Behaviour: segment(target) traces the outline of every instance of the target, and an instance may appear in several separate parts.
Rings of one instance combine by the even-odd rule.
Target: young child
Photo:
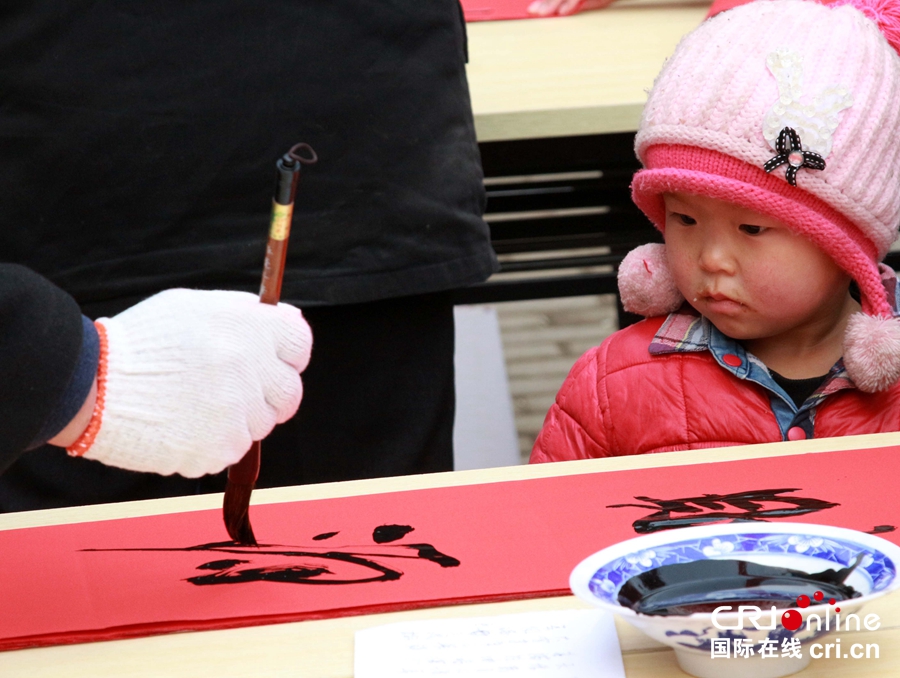
[[[897,310],[897,278],[881,261],[897,235],[900,206],[900,0],[854,0],[825,5],[808,0],[759,0],[714,16],[684,38],[653,84],[636,139],[636,151],[643,165],[631,184],[634,201],[664,235],[666,245],[645,245],[631,252],[620,265],[619,286],[625,308],[649,318],[614,334],[576,363],[556,398],[532,451],[532,463],[900,430],[900,321]]]

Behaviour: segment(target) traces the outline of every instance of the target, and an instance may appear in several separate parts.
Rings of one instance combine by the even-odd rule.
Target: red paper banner
[[[527,8],[535,0],[461,0],[466,22],[493,20],[501,20],[531,18],[536,17],[528,13]]]
[[[736,520],[789,520],[833,525],[877,533],[898,544],[900,509],[894,500],[900,448],[887,448],[623,471],[254,506],[251,517],[261,548],[242,548],[228,542],[218,510],[4,531],[0,532],[0,549],[5,565],[0,582],[0,649],[127,637],[175,631],[222,628],[476,601],[489,601],[567,593],[569,572],[579,561],[599,549],[641,533],[687,525]]]

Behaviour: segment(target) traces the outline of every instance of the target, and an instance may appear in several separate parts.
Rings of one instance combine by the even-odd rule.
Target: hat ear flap
[[[850,318],[844,335],[843,356],[844,364],[848,374],[858,388],[865,392],[872,393],[887,390],[900,379],[900,319],[871,316],[855,312]]]
[[[652,243],[639,246],[627,254],[619,265],[618,274],[618,286],[623,306],[626,311],[649,317],[667,314],[676,310],[683,304],[684,298],[676,286],[674,279],[668,266],[665,245]]]

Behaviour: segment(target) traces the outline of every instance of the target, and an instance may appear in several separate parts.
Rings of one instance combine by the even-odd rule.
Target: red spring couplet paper
[[[639,534],[689,525],[739,520],[786,520],[827,524],[875,533],[898,543],[900,508],[894,499],[900,467],[900,447],[589,474],[253,506],[253,523],[261,547],[244,548],[227,541],[219,510],[1,531],[0,548],[4,563],[0,584],[0,649],[119,638],[177,631],[222,628],[395,610],[443,604],[523,598],[568,593],[568,574],[579,561],[597,550]]]
[[[507,20],[512,19],[535,18],[535,16],[528,13],[527,8],[535,0],[461,0],[464,15],[467,22],[491,20]]]

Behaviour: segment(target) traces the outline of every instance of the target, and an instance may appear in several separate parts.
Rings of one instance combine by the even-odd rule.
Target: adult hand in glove
[[[50,442],[68,446],[69,453],[97,460],[105,464],[131,470],[196,477],[220,471],[240,460],[254,441],[263,439],[276,425],[294,416],[302,397],[301,373],[309,361],[312,339],[310,330],[299,309],[286,304],[270,305],[260,303],[256,295],[242,292],[172,289],[156,295],[114,317],[99,319],[96,324],[102,342],[94,408],[87,402],[81,414]],[[90,423],[81,431],[89,411]],[[79,438],[70,445],[67,436]]]

